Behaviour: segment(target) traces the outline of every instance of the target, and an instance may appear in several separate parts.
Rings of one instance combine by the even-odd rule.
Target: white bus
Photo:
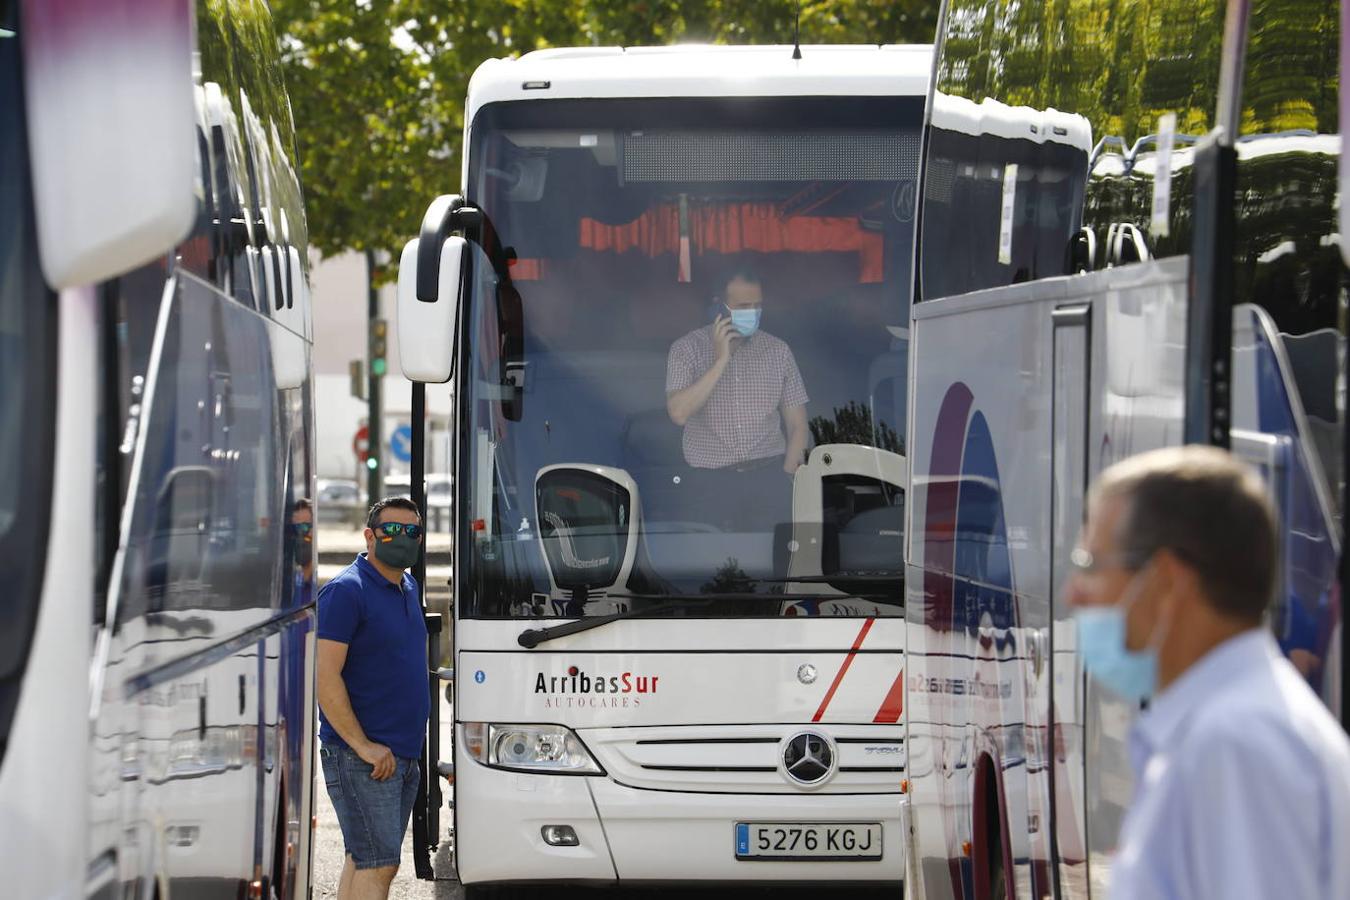
[[[566,48],[484,63],[472,79],[467,102],[462,194],[437,199],[400,266],[398,339],[405,373],[416,382],[455,381],[457,441],[448,470],[454,474],[455,862],[471,899],[510,893],[513,885],[752,882],[899,883],[905,870],[901,534],[904,506],[909,302],[922,110],[932,54],[926,47],[746,47]],[[762,329],[789,347],[808,395],[809,459],[789,475],[781,448],[762,473],[711,472],[667,414],[667,372],[672,344],[713,321],[729,275],[751,267],[763,293]],[[750,386],[725,408],[772,418],[783,385]],[[747,503],[743,485],[762,485]]]
[[[312,495],[313,465],[306,233],[289,105],[282,87],[270,14],[262,0],[219,3],[182,0],[22,0],[0,4],[0,571],[0,894],[17,898],[305,897],[308,893],[313,783],[313,587],[300,564],[299,499]]]
[[[1190,441],[1227,445],[1263,470],[1282,520],[1280,583],[1268,624],[1292,662],[1336,714],[1344,716],[1342,540],[1344,535],[1347,205],[1337,186],[1345,102],[1337,87],[1345,63],[1340,4],[1242,0],[1085,2],[1047,9],[974,0],[949,0],[939,27],[923,171],[918,299],[913,308],[911,471],[906,557],[907,748],[916,862],[910,885],[917,895],[936,898],[1102,898],[1132,782],[1126,740],[1137,710],[1084,677],[1062,588],[1084,514],[1085,487],[1105,466],[1132,453]]]

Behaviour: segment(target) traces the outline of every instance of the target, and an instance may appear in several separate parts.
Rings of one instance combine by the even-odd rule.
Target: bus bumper
[[[456,859],[460,880],[467,884],[497,882],[624,882],[843,881],[899,884],[905,875],[905,857],[900,794],[698,794],[636,789],[617,784],[607,777],[537,775],[494,770],[464,759],[456,787]],[[734,836],[737,822],[881,823],[883,857],[879,860],[737,860]],[[577,847],[551,847],[544,842],[541,831],[545,825],[571,825],[580,840]]]
[[[900,818],[901,794],[834,795],[828,794],[699,794],[633,789],[606,779],[593,779],[591,785],[620,881],[845,881],[898,883],[904,874],[904,848]],[[736,858],[735,835],[737,822],[881,823],[882,829],[882,854],[880,860],[742,860]]]

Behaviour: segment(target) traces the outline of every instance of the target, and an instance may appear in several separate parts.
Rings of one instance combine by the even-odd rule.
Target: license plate
[[[880,823],[737,823],[735,831],[736,859],[815,860],[878,860],[882,858],[882,827]]]

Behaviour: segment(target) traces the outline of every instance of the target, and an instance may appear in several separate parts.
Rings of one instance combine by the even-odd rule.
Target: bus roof
[[[731,46],[686,44],[660,47],[632,47],[558,48],[530,52],[519,58],[491,59],[480,65],[469,83],[465,124],[471,123],[479,108],[490,103],[515,100],[650,97],[926,96],[933,49],[928,45],[808,45],[801,48],[802,59],[793,61],[791,45]]]

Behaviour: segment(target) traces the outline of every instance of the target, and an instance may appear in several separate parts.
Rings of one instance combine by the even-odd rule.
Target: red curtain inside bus
[[[866,230],[855,216],[784,216],[778,203],[742,203],[707,207],[692,206],[688,211],[689,239],[695,254],[732,254],[747,251],[766,253],[857,252],[860,264],[859,283],[880,283],[884,277],[884,246],[882,233]],[[678,203],[667,203],[649,210],[631,222],[612,226],[587,217],[579,221],[579,244],[583,249],[619,253],[637,251],[651,257],[680,252],[680,211]],[[523,281],[537,280],[543,276],[543,260],[521,259],[512,263],[512,279]]]

